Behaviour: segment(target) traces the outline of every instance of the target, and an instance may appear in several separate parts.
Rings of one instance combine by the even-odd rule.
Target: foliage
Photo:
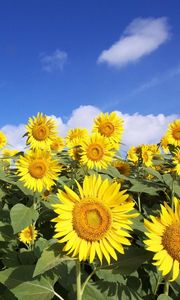
[[[133,220],[131,246],[125,248],[125,254],[118,255],[118,260],[113,262],[109,265],[103,260],[102,266],[97,258],[90,264],[88,260],[81,263],[81,271],[82,283],[85,283],[82,298],[84,300],[98,299],[149,300],[180,299],[180,277],[169,284],[169,295],[164,291],[165,281],[162,275],[152,263],[153,253],[146,250],[143,242],[145,235],[144,218],[149,218],[149,215],[158,215],[161,205],[164,201],[170,205],[174,196],[180,199],[180,177],[174,170],[173,156],[176,150],[172,145],[168,154],[161,153],[152,157],[152,166],[147,166],[139,155],[138,161],[134,162],[128,158],[122,158],[120,151],[114,154],[118,159],[128,162],[131,169],[130,176],[126,176],[110,163],[106,169],[89,168],[71,157],[67,148],[53,154],[58,162],[63,167],[56,182],[49,191],[36,192],[26,188],[19,179],[15,163],[23,153],[18,153],[11,158],[11,164],[2,158],[0,162],[0,281],[0,299],[39,300],[61,299],[74,300],[77,292],[75,267],[77,259],[69,256],[63,251],[63,245],[52,238],[54,234],[54,224],[50,221],[56,217],[52,204],[60,203],[57,197],[57,189],[63,189],[64,185],[76,191],[76,181],[82,184],[85,175],[98,174],[103,178],[121,183],[122,189],[126,189],[128,193],[135,202],[135,212],[140,211],[139,217]],[[19,240],[19,233],[33,223],[38,231],[38,237],[29,244],[25,244]]]

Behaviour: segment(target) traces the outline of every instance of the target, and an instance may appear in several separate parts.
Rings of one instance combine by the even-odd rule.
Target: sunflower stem
[[[54,294],[58,299],[63,300],[65,299],[63,298],[59,295],[59,294],[54,291],[53,292]]]
[[[138,204],[139,212],[143,211],[142,210],[141,205],[140,193],[138,193]]]
[[[165,279],[164,288],[164,294],[168,295],[169,293],[169,283],[168,279]]]
[[[86,279],[82,285],[82,295],[83,293],[85,288],[88,282],[95,273],[96,271],[96,267],[89,275]]]
[[[82,298],[81,282],[81,265],[79,260],[77,258],[76,265],[76,280],[77,296],[77,300],[81,300]]]

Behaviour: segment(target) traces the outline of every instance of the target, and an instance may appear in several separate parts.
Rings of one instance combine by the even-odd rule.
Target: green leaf
[[[12,290],[15,295],[18,299],[19,300],[30,300],[28,299],[35,300],[51,300],[54,296],[54,289],[52,285],[50,283],[48,279],[42,277],[41,279],[37,280],[30,281],[24,282]]]
[[[30,196],[34,196],[34,191],[31,190],[26,188],[22,182],[18,181],[17,182],[16,184],[17,186],[25,195]]]
[[[171,190],[173,186],[173,179],[171,175],[169,174],[165,174],[162,176],[165,183]]]
[[[123,275],[128,275],[135,271],[146,261],[152,258],[152,253],[142,248],[139,248],[131,246],[123,255],[119,255],[119,257],[118,262],[115,263],[111,266],[102,267],[101,269],[112,269],[112,273],[114,274],[119,273]]]
[[[59,270],[55,270],[57,271],[53,273],[46,274],[46,276],[41,276],[35,279],[32,279],[32,277],[34,269],[34,265],[25,265],[23,266],[19,266],[15,268],[10,268],[0,272],[0,282],[10,289],[14,294],[17,298],[19,300],[49,300],[53,298],[55,293],[53,286],[58,279]]]
[[[157,195],[157,188],[153,187],[154,186],[149,186],[146,184],[144,184],[140,182],[136,183],[128,190],[132,192],[146,193],[152,195]]]
[[[103,300],[107,299],[104,294],[101,294],[103,293],[99,290],[98,290],[96,286],[89,283],[88,283],[85,288],[84,292],[82,296],[82,300],[90,300],[94,299]],[[111,299],[113,299],[112,297]]]
[[[10,213],[11,223],[13,228],[14,234],[18,233],[19,232],[26,227],[30,225],[35,221],[37,220],[39,215],[37,211],[32,207],[26,207],[25,205],[21,204],[17,204],[11,209]]]
[[[147,173],[152,175],[159,179],[160,182],[163,182],[163,177],[162,176],[157,170],[150,168],[143,167],[144,170],[148,172]]]
[[[0,283],[0,299],[3,300],[17,300],[17,299],[13,293],[5,286]]]
[[[13,233],[11,225],[7,224],[3,226],[0,225],[0,241],[8,241],[12,240],[14,236]],[[2,224],[1,221],[0,223]]]
[[[178,182],[174,182],[174,189],[175,195],[176,193],[179,198],[180,196],[180,184]]]
[[[112,177],[113,178],[119,178],[121,174],[120,173],[115,167],[111,166],[110,166],[106,169],[102,169],[100,172],[100,173],[108,175]]]
[[[20,266],[15,268],[9,268],[0,272],[0,282],[5,285],[10,289],[11,289],[24,282],[32,279],[33,272],[34,270],[34,266],[30,265],[26,266],[25,264],[24,266]]]
[[[173,300],[171,297],[165,294],[160,294],[157,299],[158,300]]]
[[[73,260],[67,256],[65,256],[62,252],[60,244],[55,244],[50,247],[45,249],[44,250],[36,265],[33,276],[34,277],[38,275],[42,274],[51,269],[55,267],[59,264],[67,260]]]

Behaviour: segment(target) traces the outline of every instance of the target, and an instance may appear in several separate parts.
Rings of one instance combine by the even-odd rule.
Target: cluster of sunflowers
[[[13,229],[13,245],[11,250],[21,253],[25,246],[29,252],[35,251],[39,241],[45,239],[51,243],[42,248],[41,256],[33,262],[34,273],[43,274],[37,270],[46,253],[48,247],[57,242],[60,258],[56,260],[56,265],[60,264],[69,257],[76,262],[77,278],[77,299],[80,300],[85,293],[85,288],[89,281],[97,282],[94,276],[97,269],[101,270],[106,262],[114,270],[114,260],[118,262],[120,270],[122,255],[126,256],[127,246],[131,245],[138,250],[154,252],[152,264],[158,267],[158,271],[153,271],[159,276],[154,295],[151,290],[151,299],[162,292],[161,282],[164,282],[164,294],[169,294],[169,282],[176,281],[179,275],[180,259],[180,203],[178,199],[180,195],[180,120],[176,120],[170,124],[167,131],[158,144],[139,145],[130,147],[125,158],[121,156],[120,148],[124,127],[122,118],[113,113],[102,113],[95,118],[91,134],[84,128],[74,128],[69,130],[65,139],[58,135],[58,127],[55,120],[39,112],[36,117],[29,119],[24,136],[27,146],[24,152],[5,148],[7,141],[6,136],[0,131],[1,162],[0,167],[0,178],[2,194],[1,199],[1,211],[9,210],[9,221],[0,220],[0,231],[7,225]],[[6,274],[7,267],[6,263],[9,250],[3,250],[2,261],[2,274]],[[87,277],[81,287],[81,267],[85,269]],[[56,298],[63,299],[53,288],[52,294],[48,299]],[[151,265],[152,256],[145,258],[139,267],[145,263]],[[19,299],[25,299],[16,291],[12,290]],[[9,249],[10,240],[0,239],[0,241],[7,241],[8,245],[2,244]],[[26,214],[21,224],[17,225],[23,214]],[[50,229],[45,234],[43,228],[48,225]],[[172,291],[173,295],[179,295],[180,291]],[[11,290],[4,280],[3,284]],[[132,299],[145,299],[143,293],[141,298]],[[47,212],[51,215],[43,217]],[[53,270],[54,265],[48,268]],[[14,196],[17,192],[18,198]],[[72,298],[66,295],[67,299]]]

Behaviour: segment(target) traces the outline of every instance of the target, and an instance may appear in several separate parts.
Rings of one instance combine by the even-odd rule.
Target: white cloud
[[[23,150],[25,147],[25,139],[21,137],[23,136],[25,132],[25,128],[24,124],[21,124],[17,126],[11,125],[6,125],[0,129],[5,133],[6,137],[7,135],[8,144],[7,148],[14,148],[18,150]]]
[[[104,62],[111,66],[121,67],[126,65],[137,61],[144,56],[149,54],[158,48],[162,44],[170,38],[170,29],[167,20],[164,16],[160,18],[149,18],[145,19],[141,18],[134,19],[126,29],[118,41],[116,42],[107,50],[102,51],[98,59],[99,64]]]
[[[124,131],[123,140],[124,148],[127,150],[128,147],[132,145],[144,144],[149,143],[158,143],[165,132],[167,128],[169,123],[176,119],[180,117],[180,116],[174,114],[167,116],[166,116],[162,114],[154,115],[153,114],[147,115],[142,115],[138,113],[136,113],[132,115],[126,114],[122,114],[121,112],[117,111],[116,111],[118,115],[120,115],[124,120],[124,126],[125,130]]]
[[[122,150],[126,150],[132,145],[136,145],[144,143],[156,143],[160,141],[160,139],[166,130],[169,123],[175,119],[180,118],[180,116],[174,114],[167,116],[162,114],[156,115],[142,115],[138,113],[132,114],[123,114],[119,111],[115,112],[124,119],[124,125],[125,129],[122,142],[123,143]],[[71,115],[66,122],[63,122],[62,118],[57,116],[53,116],[57,121],[59,129],[59,134],[64,137],[70,128],[80,127],[84,127],[91,131],[94,118],[101,112],[99,108],[89,105],[86,106],[81,106],[77,109],[73,110]],[[1,130],[7,135],[9,143],[15,148],[21,150],[25,147],[25,139],[21,138],[25,131],[23,123],[18,126],[8,125],[4,126]]]
[[[42,70],[48,72],[52,72],[58,70],[62,71],[64,67],[64,65],[67,61],[68,56],[66,52],[64,51],[60,51],[58,48],[57,50],[52,53],[53,54],[48,55],[44,54],[44,53],[40,55],[40,59],[42,67]]]

